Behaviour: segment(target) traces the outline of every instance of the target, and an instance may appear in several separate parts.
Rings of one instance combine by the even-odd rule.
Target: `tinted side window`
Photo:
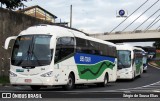
[[[65,58],[71,54],[74,53],[74,44],[75,42],[73,37],[62,37],[58,39],[57,42],[56,46],[55,59],[55,63]]]
[[[88,47],[87,40],[79,38],[76,38],[76,51],[79,52],[84,53],[88,53],[87,50],[88,52]]]
[[[97,42],[89,40],[78,38],[76,38],[76,51],[79,52],[89,54],[98,55],[107,56],[116,57],[117,53],[116,51],[116,47],[112,46]]]
[[[89,43],[89,47],[91,51],[91,54],[98,55],[102,55],[102,51],[100,49],[100,44],[96,42],[92,41],[88,41]]]

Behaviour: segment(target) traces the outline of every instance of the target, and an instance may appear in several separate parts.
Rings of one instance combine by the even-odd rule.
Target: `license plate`
[[[33,81],[30,79],[25,79],[24,81],[27,83],[31,83]]]

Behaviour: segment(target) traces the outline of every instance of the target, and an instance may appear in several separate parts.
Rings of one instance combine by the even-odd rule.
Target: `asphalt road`
[[[143,73],[140,78],[138,76],[134,81],[128,80],[118,80],[117,82],[113,83],[107,83],[109,84],[105,87],[98,87],[95,85],[91,85],[77,86],[76,89],[72,90],[73,91],[110,91],[122,89],[127,89],[140,87],[152,84],[157,82],[160,81],[160,69],[159,69],[149,66],[147,72],[148,73]],[[4,87],[0,87],[0,91],[31,91],[30,87],[24,86],[17,86],[13,87],[13,86],[11,87],[8,86]],[[48,88],[43,88],[39,91],[65,91],[60,87],[50,87]]]
[[[98,87],[95,85],[91,85],[79,86],[75,89],[71,91],[65,91],[60,87],[54,87],[44,88],[39,91],[33,91],[29,88],[31,87],[23,86],[4,86],[6,87],[1,86],[0,88],[0,92],[9,92],[14,93],[18,92],[25,93],[39,93],[46,94],[51,98],[71,98],[82,98],[80,97],[88,98],[86,97],[93,98],[103,98],[105,94],[109,96],[109,98],[116,97],[123,97],[123,94],[126,93],[138,93],[136,94],[143,92],[143,93],[146,92],[150,94],[151,93],[157,93],[160,99],[160,69],[159,69],[149,66],[147,72],[148,73],[143,73],[139,79],[139,77],[134,80],[135,81],[125,80],[118,80],[117,82],[113,83],[108,83],[108,86],[106,87]],[[100,100],[104,100],[106,99],[102,99]],[[97,101],[99,101],[98,99]],[[82,96],[79,96],[80,95]]]

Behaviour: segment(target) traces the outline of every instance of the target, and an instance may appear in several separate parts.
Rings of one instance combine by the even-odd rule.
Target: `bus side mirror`
[[[18,37],[16,36],[11,36],[13,37],[8,37],[5,41],[4,49],[6,49],[7,51],[10,41],[13,40],[14,40]]]
[[[50,42],[50,49],[54,49],[56,42],[56,37],[54,36],[52,36]]]

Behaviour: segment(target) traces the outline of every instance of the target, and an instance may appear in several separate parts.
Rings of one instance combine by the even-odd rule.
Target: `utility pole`
[[[70,5],[70,27],[72,27],[72,5]]]

